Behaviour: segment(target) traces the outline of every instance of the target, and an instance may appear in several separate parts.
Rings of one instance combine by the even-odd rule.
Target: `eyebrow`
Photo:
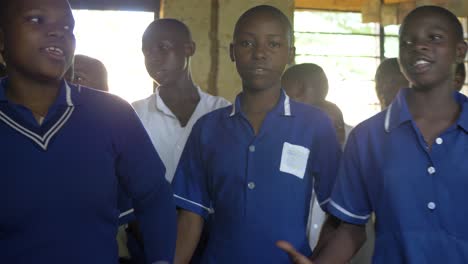
[[[246,31],[240,31],[237,33],[241,34],[245,34],[253,36],[257,35],[257,34],[252,32]],[[267,36],[272,37],[286,37],[283,34],[279,33],[277,34],[267,34]]]

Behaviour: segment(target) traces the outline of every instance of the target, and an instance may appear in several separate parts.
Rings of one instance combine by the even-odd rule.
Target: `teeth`
[[[429,62],[425,60],[419,60],[415,62],[414,65],[415,66],[429,64]]]
[[[64,51],[59,48],[55,47],[47,47],[46,50],[47,51],[51,53],[53,53],[61,56],[61,55],[65,54],[62,52]]]

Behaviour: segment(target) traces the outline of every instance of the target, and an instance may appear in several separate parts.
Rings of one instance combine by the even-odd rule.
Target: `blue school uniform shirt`
[[[468,102],[464,95],[456,93],[455,97],[462,110],[458,120],[437,138],[429,150],[408,109],[406,101],[407,89],[402,89],[389,108],[357,126],[352,132],[344,153],[340,170],[329,206],[329,212],[346,222],[362,225],[367,222],[372,212],[376,213],[376,240],[373,263],[468,263],[468,209],[467,205],[468,175]]]
[[[240,107],[241,94],[237,98],[234,105],[210,113],[201,118],[194,126],[183,153],[173,183],[173,187],[176,205],[181,208],[198,214],[206,220],[209,213],[213,211],[207,245],[202,257],[201,263],[289,263],[288,255],[275,246],[277,240],[288,240],[301,252],[307,255],[311,254],[306,235],[306,230],[312,189],[315,188],[318,198],[323,207],[327,204],[337,171],[340,149],[332,123],[324,113],[317,109],[291,100],[281,91],[280,99],[275,107],[267,114],[257,136]]]
[[[8,100],[5,95],[5,85],[9,81],[5,79],[0,82],[0,158],[1,162],[0,187],[0,262],[20,264],[41,263],[54,263],[81,264],[85,263],[114,264],[118,261],[116,238],[119,211],[117,205],[118,184],[134,199],[135,210],[143,230],[148,261],[164,260],[172,261],[175,247],[175,207],[170,186],[164,178],[165,169],[141,123],[130,105],[116,96],[86,88],[62,83],[58,96],[41,125],[36,122],[31,111]]]

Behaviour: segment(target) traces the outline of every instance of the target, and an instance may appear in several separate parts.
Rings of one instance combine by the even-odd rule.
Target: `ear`
[[[466,42],[463,41],[463,42],[458,43],[456,47],[456,62],[459,63],[463,63],[465,59],[467,52],[468,47]]]
[[[289,56],[288,60],[288,64],[294,64],[295,58],[295,50],[296,52],[295,46],[291,46],[293,47],[290,47],[288,56]]]
[[[234,44],[232,43],[230,43],[229,49],[230,57],[232,62],[235,62],[235,57],[234,48]]]
[[[190,57],[194,55],[196,50],[196,46],[195,42],[191,41],[192,42],[187,43],[184,45],[185,51],[185,53],[186,57]]]

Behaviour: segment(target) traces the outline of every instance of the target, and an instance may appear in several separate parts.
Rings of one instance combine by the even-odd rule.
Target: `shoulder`
[[[83,86],[70,85],[72,92],[75,96],[79,100],[82,105],[88,105],[93,107],[114,108],[118,108],[123,106],[130,107],[129,103],[118,96],[110,93]]]
[[[215,96],[203,91],[201,91],[201,99],[207,110],[214,110],[227,106],[231,105],[231,103],[227,100],[224,98],[219,96]]]
[[[299,120],[305,124],[317,127],[317,125],[328,125],[333,126],[330,117],[323,111],[317,107],[306,104],[299,102],[290,99],[290,103],[291,113],[294,116]]]
[[[117,120],[120,118],[128,117],[130,115],[135,115],[135,112],[132,107],[128,102],[116,95],[105,92],[82,86],[70,85],[72,92],[72,100],[76,100],[77,104],[77,109],[83,114],[91,117],[94,119],[106,122],[109,120]]]
[[[145,111],[154,100],[155,96],[155,94],[152,94],[146,98],[140,100],[134,101],[135,102],[131,103],[132,107],[136,110],[136,112],[140,114],[141,112]]]
[[[360,145],[366,145],[376,140],[378,141],[382,140],[383,136],[386,134],[385,129],[385,122],[387,114],[387,109],[384,110],[365,120],[360,123],[353,128],[352,129],[349,134],[349,138],[357,144]]]
[[[232,106],[226,106],[214,110],[205,114],[198,119],[195,123],[192,129],[192,133],[201,133],[209,135],[216,135],[217,131],[225,124],[225,121],[229,119],[232,110]]]

